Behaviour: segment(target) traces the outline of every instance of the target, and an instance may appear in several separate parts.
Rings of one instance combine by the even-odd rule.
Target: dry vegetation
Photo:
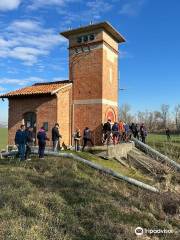
[[[117,180],[100,173],[73,160],[58,158],[48,158],[42,162],[37,159],[29,162],[21,163],[14,160],[0,160],[0,167],[0,239],[5,240],[64,240],[76,239],[89,240],[109,240],[113,239],[118,240],[136,240],[134,229],[138,226],[153,229],[171,229],[175,232],[180,226],[178,220],[178,198],[168,193],[160,194],[154,194]],[[141,237],[141,239],[171,239],[175,240],[179,239],[178,235],[174,233],[166,236],[160,235]]]
[[[167,141],[167,139],[165,135],[161,134],[150,134],[147,139],[147,144],[148,144],[165,155],[168,156],[174,160],[180,163],[180,135],[172,135],[170,141]]]

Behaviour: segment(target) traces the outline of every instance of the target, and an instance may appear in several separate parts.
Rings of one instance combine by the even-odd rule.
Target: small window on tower
[[[95,38],[94,34],[91,34],[89,37],[92,42]]]
[[[83,41],[86,42],[88,41],[88,35],[84,35],[86,36],[83,36]]]
[[[82,37],[81,36],[77,38],[77,42],[80,43],[82,43]]]

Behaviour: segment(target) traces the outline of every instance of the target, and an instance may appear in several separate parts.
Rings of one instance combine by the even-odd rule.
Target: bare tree
[[[175,106],[175,119],[176,129],[179,130],[180,130],[180,104],[179,104]]]
[[[161,106],[161,113],[162,123],[162,127],[166,128],[167,126],[167,122],[169,114],[169,105],[163,104]]]
[[[119,119],[120,119],[125,122],[128,123],[130,123],[131,122],[133,118],[130,112],[131,108],[132,107],[128,104],[124,104],[120,107],[119,112]]]

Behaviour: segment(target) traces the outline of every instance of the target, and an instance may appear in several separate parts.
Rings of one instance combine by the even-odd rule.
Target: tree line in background
[[[133,123],[131,122],[142,124],[140,123],[144,123],[149,132],[165,132],[163,131],[167,128],[174,132],[180,132],[180,104],[177,104],[174,108],[172,112],[170,112],[170,106],[165,104],[161,105],[159,110],[149,111],[138,111],[137,113],[133,114],[131,112],[131,106],[128,104],[124,104],[120,107],[119,112],[119,119],[120,119],[127,123]]]

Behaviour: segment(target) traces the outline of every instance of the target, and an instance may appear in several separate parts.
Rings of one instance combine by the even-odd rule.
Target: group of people
[[[44,127],[41,127],[36,136],[35,135],[32,127],[25,128],[25,125],[21,125],[19,129],[17,131],[15,137],[15,143],[18,149],[18,151],[19,159],[23,161],[24,160],[31,160],[30,157],[31,153],[31,149],[35,142],[36,137],[37,137],[38,143],[38,150],[39,158],[42,159],[44,158],[45,149],[46,145],[46,141],[50,141],[50,140],[47,136],[46,131]],[[59,125],[57,122],[52,129],[52,143],[53,147],[52,150],[56,152],[57,151],[61,150],[61,147],[60,140],[62,137],[59,130]],[[94,145],[92,140],[91,137],[91,132],[90,130],[87,126],[84,130],[83,135],[83,143],[82,152],[89,142],[93,145]],[[73,135],[74,141],[75,151],[80,151],[80,142],[81,138],[80,129],[76,129],[76,130]]]
[[[110,144],[112,139],[112,143],[115,144],[122,142],[128,142],[131,138],[132,134],[135,138],[140,139],[144,144],[147,134],[144,124],[141,124],[140,127],[136,124],[133,123],[130,125],[122,121],[116,122],[112,124],[110,119],[103,125],[102,130],[102,144]],[[42,126],[35,137],[35,135],[32,127],[25,128],[25,125],[21,125],[19,130],[17,130],[15,137],[15,143],[18,148],[18,152],[20,160],[30,160],[31,149],[35,142],[36,137],[38,141],[38,148],[39,158],[43,160],[46,145],[46,141],[51,141],[47,136],[45,128]],[[83,139],[82,152],[85,148],[90,142],[93,147],[94,145],[92,138],[92,132],[87,126],[83,131],[83,136],[81,136],[81,131],[77,128],[73,134],[74,143],[74,147],[75,151],[80,151],[81,139]],[[62,135],[60,134],[59,125],[57,122],[52,129],[52,139],[53,151],[57,151],[61,149],[60,142]]]
[[[16,145],[18,149],[18,153],[20,160],[30,160],[31,150],[32,147],[35,143],[36,136],[35,135],[32,127],[29,127],[25,128],[25,125],[21,125],[20,127],[21,128],[17,130],[15,137],[15,145]],[[51,140],[47,137],[46,131],[44,127],[41,127],[37,134],[38,144],[38,150],[39,158],[42,159],[44,158],[44,154],[46,145],[46,141],[47,141]],[[58,151],[56,150],[60,149],[60,138],[62,138],[62,137],[59,132],[59,125],[57,122],[54,127],[52,129],[52,137],[53,147],[53,151]]]
[[[92,133],[90,129],[88,128],[90,127],[86,127],[83,132],[83,142],[82,151],[84,151],[85,147],[89,144],[87,143],[91,143],[92,146],[94,146],[94,144],[92,140]],[[73,135],[74,143],[75,151],[80,151],[80,144],[81,138],[80,129],[76,129],[76,130]]]
[[[132,135],[139,140],[140,139],[144,144],[147,135],[147,131],[146,128],[143,123],[140,126],[137,124],[132,123],[131,125],[127,124],[120,120],[119,122],[114,122],[114,124],[111,124],[111,120],[109,118],[108,120],[103,126],[103,134],[102,141],[105,145],[105,143],[110,144],[112,139],[113,144],[117,144],[121,142],[127,142],[130,140],[131,140]]]
[[[20,160],[29,160],[29,159],[31,152],[31,145],[32,147],[35,141],[35,137],[33,133],[33,128],[30,127],[26,128],[25,129],[25,125],[21,125],[20,127],[21,128],[17,130],[15,137],[15,143],[18,148],[18,153]]]

